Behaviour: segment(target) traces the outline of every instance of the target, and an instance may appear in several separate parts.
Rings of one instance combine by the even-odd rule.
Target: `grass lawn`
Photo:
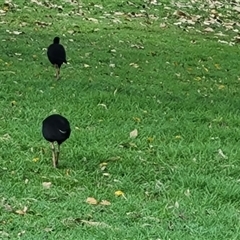
[[[26,1],[20,0],[0,5],[1,46],[0,65],[0,221],[0,239],[34,239],[135,240],[202,239],[207,240],[240,239],[240,158],[239,145],[240,133],[240,90],[238,21],[240,8],[238,1],[209,1],[191,1],[191,4],[177,1],[109,1],[42,1],[38,0]],[[53,113],[59,113],[68,118],[71,124],[72,134],[62,146],[58,170],[52,167],[50,146],[41,135],[42,119]],[[53,68],[46,57],[46,49],[55,36],[59,36],[66,49],[68,64],[62,66],[60,80],[56,81]]]

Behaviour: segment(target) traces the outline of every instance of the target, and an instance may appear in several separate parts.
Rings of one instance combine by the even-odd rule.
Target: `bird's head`
[[[54,44],[59,44],[60,40],[60,38],[59,37],[55,37],[53,41]]]

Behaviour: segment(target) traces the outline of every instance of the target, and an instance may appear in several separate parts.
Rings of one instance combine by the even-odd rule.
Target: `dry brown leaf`
[[[138,131],[139,130],[135,129],[134,130],[130,132],[130,138],[136,138],[138,135]]]
[[[98,202],[95,198],[91,197],[89,197],[86,199],[86,203],[90,204],[91,205],[97,205],[98,203]]]

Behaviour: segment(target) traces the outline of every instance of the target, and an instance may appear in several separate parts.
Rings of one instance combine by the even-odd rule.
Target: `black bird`
[[[49,46],[47,50],[47,54],[49,61],[53,64],[56,69],[56,75],[57,81],[59,78],[61,65],[64,63],[67,63],[66,56],[65,48],[60,43],[60,39],[59,37],[55,37],[53,40],[53,43]]]
[[[53,167],[57,167],[59,159],[60,149],[60,145],[66,140],[70,137],[71,131],[70,124],[68,120],[64,117],[58,114],[53,114],[44,119],[42,123],[42,132],[43,136],[46,140],[50,142],[52,150],[52,155]],[[57,150],[55,147],[54,142],[57,142]]]

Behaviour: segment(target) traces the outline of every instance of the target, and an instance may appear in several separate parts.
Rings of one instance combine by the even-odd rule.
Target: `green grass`
[[[145,239],[153,240],[166,239],[239,239],[240,231],[239,140],[240,136],[239,123],[239,46],[235,44],[231,46],[217,41],[232,42],[237,33],[214,24],[215,33],[204,33],[203,19],[210,16],[210,11],[195,6],[181,9],[193,15],[202,14],[203,18],[192,29],[183,24],[179,27],[174,25],[178,20],[174,13],[177,7],[167,1],[161,1],[162,5],[156,6],[138,1],[133,6],[121,1],[94,1],[98,6],[89,1],[78,5],[72,5],[66,1],[49,1],[53,4],[62,5],[63,9],[48,5],[44,7],[28,1],[19,1],[18,6],[0,5],[7,13],[0,15],[1,29],[0,39],[1,45],[0,70],[0,152],[0,239],[90,239]],[[59,169],[52,168],[50,145],[41,137],[41,123],[44,118],[54,112],[62,114],[70,120],[73,135],[62,145]],[[46,58],[46,48],[57,34],[66,48],[69,64],[62,66],[60,82],[54,79],[54,70]],[[229,9],[219,8],[225,22],[238,19],[235,10],[229,18]],[[88,197],[111,202],[111,206],[91,205],[85,202]],[[128,12],[139,14],[145,10],[159,19],[148,19],[145,15],[138,17],[129,17]],[[138,136],[134,139],[129,138],[129,132],[138,129]],[[42,182],[52,182],[50,189],[43,188]],[[125,198],[114,194],[118,190],[124,191]],[[224,32],[227,36],[215,36],[218,31]],[[126,13],[121,16],[113,15],[115,11]],[[105,162],[107,166],[102,170],[100,164]],[[26,214],[18,213],[26,207]],[[166,28],[159,26],[166,22]],[[13,31],[23,32],[16,35]],[[96,226],[93,222],[101,224]]]

